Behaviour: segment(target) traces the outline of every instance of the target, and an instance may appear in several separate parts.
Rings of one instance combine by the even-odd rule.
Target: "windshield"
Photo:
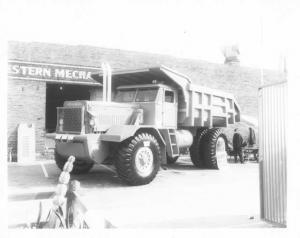
[[[155,101],[158,90],[159,89],[150,88],[146,88],[144,89],[139,89],[137,93],[137,95],[135,101],[138,102],[151,102]]]
[[[144,88],[140,89],[133,89],[119,90],[116,95],[115,97],[115,101],[118,102],[154,102],[156,99],[158,88]],[[137,90],[137,94],[136,92]]]
[[[118,102],[133,102],[136,92],[136,89],[130,89],[128,90],[122,90],[118,91],[115,97],[115,101]]]

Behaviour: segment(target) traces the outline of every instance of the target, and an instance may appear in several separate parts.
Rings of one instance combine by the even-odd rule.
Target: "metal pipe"
[[[102,63],[101,66],[103,73],[103,90],[102,88],[103,94],[103,102],[106,102],[107,100],[107,71],[106,64],[104,63]]]
[[[110,65],[107,63],[106,62],[107,74],[107,101],[110,102],[111,102],[111,96],[112,80],[112,73]]]

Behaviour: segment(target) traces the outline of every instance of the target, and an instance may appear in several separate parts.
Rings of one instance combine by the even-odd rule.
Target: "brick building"
[[[76,46],[40,43],[9,42],[8,83],[8,147],[12,149],[12,154],[16,155],[17,145],[17,128],[19,123],[34,123],[36,131],[36,147],[37,153],[42,153],[45,148],[45,133],[54,131],[56,123],[56,106],[62,106],[64,100],[78,100],[82,99],[95,100],[101,98],[101,85],[90,78],[91,73],[99,71],[99,67],[103,61],[109,62],[113,69],[123,69],[145,67],[162,64],[188,76],[195,83],[233,93],[236,97],[241,107],[242,114],[257,117],[258,109],[257,89],[260,83],[260,70],[246,67],[208,63],[204,61],[188,59],[184,59],[163,55],[136,52],[87,46]],[[265,70],[264,75],[265,84],[283,79],[283,75],[275,71]]]

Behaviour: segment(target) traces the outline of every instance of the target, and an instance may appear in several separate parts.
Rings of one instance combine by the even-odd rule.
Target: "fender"
[[[157,139],[161,149],[162,155],[162,164],[166,164],[167,163],[166,158],[166,144],[164,139],[158,129],[153,127],[136,125],[114,125],[104,134],[100,134],[100,140],[103,141],[111,142],[115,142],[119,143],[133,136],[138,132],[147,132],[153,134],[156,138]]]
[[[115,126],[110,127],[105,134],[101,134],[100,136],[100,140],[104,141],[113,142],[121,142],[125,140],[134,135],[137,130],[141,128],[140,126],[136,125],[113,125]]]
[[[81,135],[65,134],[58,134],[53,133],[49,134],[45,134],[47,138],[55,139],[55,149],[57,153],[61,156],[65,157],[69,157],[71,154],[77,158],[84,160],[88,159],[89,160],[91,159],[98,163],[102,163],[107,157],[109,153],[109,145],[107,142],[99,140],[100,134],[85,134]]]

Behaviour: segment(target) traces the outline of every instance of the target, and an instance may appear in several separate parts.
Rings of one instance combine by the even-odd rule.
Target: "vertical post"
[[[190,106],[189,104],[190,110],[190,115],[189,113],[190,119],[190,125],[188,126],[194,126],[194,119],[195,115],[194,111],[195,97],[195,91],[190,91]]]
[[[262,131],[263,116],[262,112],[263,108],[263,96],[260,88],[258,91],[258,96],[259,102],[258,106],[259,114],[259,119],[258,123],[259,131],[258,136],[259,134],[259,160],[258,158],[259,166],[259,181],[260,201],[260,218],[264,220],[265,219],[265,215],[264,196],[265,198],[264,191],[264,187],[263,170],[263,152],[264,148],[263,141],[263,129]]]
[[[104,64],[103,62],[101,66],[103,73],[103,87],[102,85],[103,89],[103,102],[106,102],[107,100],[107,70],[105,62]]]
[[[111,102],[111,94],[112,78],[112,74],[110,65],[107,63],[106,62],[107,74],[107,101],[110,102]]]

